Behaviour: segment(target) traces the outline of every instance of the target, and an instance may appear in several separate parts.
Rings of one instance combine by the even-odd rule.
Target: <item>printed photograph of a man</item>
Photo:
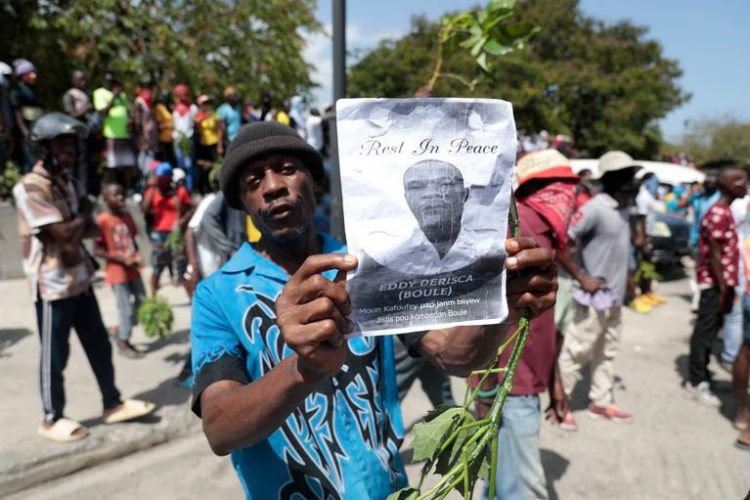
[[[462,231],[462,219],[464,205],[470,192],[464,186],[463,176],[458,168],[446,162],[435,160],[426,160],[415,164],[408,168],[404,176],[405,198],[418,223],[420,229],[435,249],[440,260],[445,260],[451,249],[457,241]]]
[[[470,204],[471,190],[465,183],[461,170],[450,163],[435,159],[421,160],[409,166],[403,176],[404,199],[413,219],[411,225],[406,215],[400,224],[374,229],[368,235],[364,249],[366,257],[361,264],[362,269],[382,266],[407,275],[427,276],[451,272],[467,267],[489,257],[496,259],[504,257],[503,236],[498,234],[499,221],[494,227],[485,223],[490,214],[469,213],[477,210],[477,205]],[[473,224],[482,217],[486,220],[484,224]]]

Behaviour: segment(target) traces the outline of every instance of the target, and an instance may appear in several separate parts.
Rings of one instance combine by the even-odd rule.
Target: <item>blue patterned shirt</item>
[[[350,354],[341,370],[323,382],[290,414],[281,427],[260,443],[231,452],[232,461],[248,499],[295,499],[322,498],[381,499],[406,484],[406,477],[398,450],[404,434],[396,385],[392,336],[351,338],[348,342]],[[246,243],[220,270],[201,282],[194,296],[191,334],[193,371],[196,375],[194,390],[194,410],[200,417],[200,394],[209,385],[220,380],[235,380],[245,384],[260,379],[284,358],[294,353],[284,342],[276,322],[275,303],[289,277],[284,270],[255,251]],[[346,252],[345,247],[323,234],[323,253]],[[333,280],[333,273],[326,273],[326,277]]]

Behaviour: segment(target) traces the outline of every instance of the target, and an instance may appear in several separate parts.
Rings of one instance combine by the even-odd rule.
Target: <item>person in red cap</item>
[[[191,102],[191,95],[189,87],[184,84],[177,84],[174,89],[175,104],[172,113],[172,118],[174,127],[173,134],[174,149],[177,162],[177,167],[183,169],[187,174],[186,185],[189,191],[193,191],[193,185],[195,177],[193,167],[193,146],[194,120],[195,116],[198,112],[197,106]]]
[[[213,100],[210,96],[203,94],[197,100],[199,110],[195,117],[195,125],[197,129],[198,138],[196,142],[195,161],[194,191],[204,194],[211,191],[208,180],[209,173],[219,156],[223,156],[223,146],[224,124],[213,109]]]
[[[539,448],[539,434],[541,422],[540,394],[548,390],[551,404],[546,411],[547,419],[560,424],[569,408],[556,363],[562,341],[555,330],[555,309],[549,309],[539,315],[531,324],[531,332],[514,378],[513,389],[505,404],[498,442],[499,461],[496,476],[497,481],[496,498],[546,498],[546,484]],[[578,180],[571,167],[569,160],[556,150],[548,149],[529,153],[518,161],[516,173],[518,186],[515,193],[522,235],[533,237],[540,246],[550,251],[553,256],[567,251],[568,227],[575,206],[575,187]],[[481,417],[488,412],[503,376],[498,376],[482,384],[477,401],[477,412]],[[497,366],[505,366],[511,352],[507,351]]]

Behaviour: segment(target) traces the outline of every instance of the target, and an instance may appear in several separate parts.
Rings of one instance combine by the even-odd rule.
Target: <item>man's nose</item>
[[[287,188],[284,176],[270,170],[266,172],[263,181],[263,194],[266,199],[273,199],[288,194]]]

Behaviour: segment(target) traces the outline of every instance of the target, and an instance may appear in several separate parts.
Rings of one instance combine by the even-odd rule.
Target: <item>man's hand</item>
[[[529,236],[506,240],[506,250],[508,254],[505,265],[508,270],[507,291],[507,297],[510,310],[510,323],[516,322],[523,308],[529,308],[533,317],[538,315],[555,304],[557,285],[557,269],[553,262],[551,254],[547,249],[539,247],[535,240]]]
[[[84,196],[80,198],[78,206],[78,211],[82,216],[88,217],[92,215],[94,211],[95,206],[87,196]]]
[[[556,373],[555,379],[549,389],[550,403],[545,412],[546,421],[547,420],[553,423],[559,424],[563,422],[566,414],[569,410],[569,402],[563,389],[559,374]]]
[[[297,369],[305,381],[318,381],[338,371],[346,359],[348,351],[345,336],[353,331],[354,324],[347,318],[351,311],[350,299],[345,287],[346,272],[355,268],[357,264],[356,258],[350,255],[338,254],[310,255],[286,284],[276,303],[277,315],[277,322],[284,340],[298,355]],[[325,278],[321,272],[338,268],[339,272],[334,282]]]
[[[134,256],[126,258],[125,261],[125,265],[129,267],[131,267],[135,269],[139,269],[142,265],[142,259],[140,255],[141,254],[136,253]]]
[[[587,275],[580,281],[581,288],[588,293],[593,294],[597,292],[601,288],[606,287],[606,281],[600,278],[597,278]]]

